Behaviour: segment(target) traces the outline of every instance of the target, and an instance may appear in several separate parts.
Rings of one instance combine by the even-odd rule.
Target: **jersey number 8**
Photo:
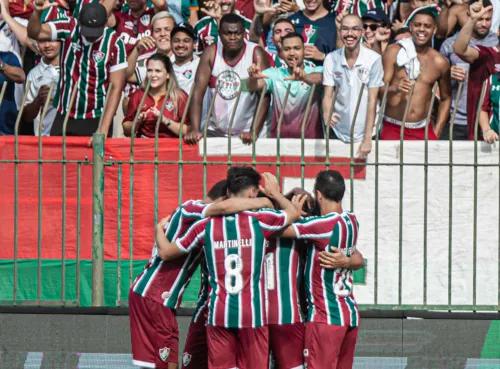
[[[240,293],[243,288],[243,278],[241,273],[243,269],[243,264],[242,260],[240,256],[236,254],[230,254],[225,258],[224,262],[225,272],[225,287],[226,291],[230,294],[236,294]]]

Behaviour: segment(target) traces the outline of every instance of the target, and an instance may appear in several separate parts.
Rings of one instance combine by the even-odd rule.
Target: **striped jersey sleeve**
[[[210,219],[202,219],[191,226],[191,227],[184,236],[176,240],[177,245],[183,252],[188,252],[194,248],[198,248],[202,247],[204,243],[205,233],[206,226]]]
[[[112,57],[110,63],[110,73],[119,70],[127,68],[128,65],[126,60],[127,58],[125,45],[122,39],[118,37],[118,34],[116,34],[116,38],[113,44],[112,49]]]
[[[299,239],[308,239],[313,241],[316,239],[327,239],[331,238],[332,234],[332,230],[331,226],[332,222],[332,218],[329,216],[325,217],[310,217],[304,218],[292,224],[293,227],[296,233],[296,237]]]
[[[76,22],[74,18],[61,18],[63,19],[58,19],[45,23],[50,26],[52,33],[52,41],[63,41],[71,37],[72,32],[76,26]]]
[[[283,229],[287,224],[287,214],[283,211],[271,209],[262,209],[256,212],[248,212],[251,216],[257,219],[262,230],[264,237],[270,237],[274,233]]]

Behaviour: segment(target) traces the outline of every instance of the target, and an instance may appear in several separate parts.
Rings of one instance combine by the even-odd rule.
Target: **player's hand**
[[[295,208],[297,209],[301,216],[306,216],[309,214],[303,210],[305,202],[307,201],[308,195],[306,194],[297,194],[299,195],[294,195],[291,201]]]
[[[197,130],[198,131],[191,131],[187,133],[184,139],[185,143],[186,143],[189,145],[196,145],[197,143],[203,136],[201,132]]]
[[[357,153],[360,158],[364,158],[368,156],[372,149],[372,138],[370,137],[368,138],[364,138],[359,147]]]
[[[251,132],[242,132],[240,135],[240,139],[242,140],[243,144],[247,145],[251,145],[253,141],[253,133]],[[257,136],[256,139],[257,141]]]
[[[260,57],[258,54],[256,57],[256,62],[251,65],[247,70],[248,74],[249,74],[249,78],[254,78],[259,79],[261,78],[266,79],[269,77],[263,74],[260,66]]]
[[[339,123],[340,123],[341,117],[342,116],[338,113],[333,112],[329,120],[327,116],[326,115],[324,119],[325,125],[332,127],[333,127]]]
[[[340,250],[332,246],[331,248],[331,252],[322,251],[319,254],[320,267],[327,269],[349,268],[350,259],[343,254]]]
[[[451,78],[454,80],[461,82],[465,80],[467,73],[467,71],[463,68],[455,65],[451,67]]]
[[[498,141],[498,135],[494,130],[490,129],[489,129],[484,132],[483,133],[483,138],[485,142],[489,144],[493,144],[494,142]]]
[[[401,79],[398,86],[398,90],[401,92],[403,92],[409,94],[411,90],[412,85],[412,81],[407,77],[406,76],[402,78]]]
[[[271,7],[267,5],[266,0],[254,0],[254,8],[256,13],[259,14],[267,14],[265,13],[271,14],[275,14],[277,10],[276,8]]]
[[[218,4],[214,1],[209,1],[205,3],[206,8],[201,8],[201,11],[207,15],[208,16],[215,19],[216,20],[218,20],[222,18],[222,11],[220,5]]]
[[[303,68],[297,67],[295,67],[292,72],[291,76],[284,78],[285,81],[304,81],[306,76],[306,74]]]
[[[164,231],[168,226],[171,217],[170,215],[166,217],[161,219],[157,225],[156,227],[158,231],[159,230]]]
[[[278,194],[280,194],[280,187],[278,182],[275,176],[268,172],[264,172],[266,173],[261,174],[261,176],[264,180],[264,187],[260,186],[259,187],[260,190],[267,196],[271,198],[273,198]]]
[[[136,47],[138,52],[141,53],[147,50],[156,48],[156,42],[154,38],[150,36],[145,36],[147,37],[143,37],[137,44]]]
[[[491,5],[484,7],[482,1],[477,1],[472,4],[469,8],[469,13],[470,17],[473,21],[477,21],[485,14],[493,9],[493,6]]]
[[[322,61],[326,58],[326,54],[320,51],[319,50],[316,46],[312,45],[305,45],[304,50],[304,57],[308,59],[319,60],[317,61]]]
[[[34,5],[36,11],[40,13],[41,13],[45,10],[50,8],[51,7],[59,5],[55,2],[52,3],[48,0],[35,0]],[[4,0],[0,0],[0,2],[6,1]],[[3,8],[2,11],[3,13]]]
[[[0,13],[3,15],[10,15],[10,11],[8,3],[5,2],[9,0],[0,0]]]

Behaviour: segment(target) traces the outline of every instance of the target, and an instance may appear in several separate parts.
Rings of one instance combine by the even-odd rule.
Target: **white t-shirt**
[[[27,82],[30,81],[31,83],[27,96],[26,104],[32,103],[36,98],[41,87],[45,85],[49,87],[54,82],[54,86],[52,92],[51,101],[54,97],[58,87],[60,72],[59,66],[47,65],[42,59],[39,64],[30,71],[27,77]],[[58,109],[49,103],[46,115],[44,119],[43,126],[42,136],[49,136],[51,128]],[[38,136],[40,119],[43,108],[43,104],[38,115],[34,121],[34,131],[36,136]]]
[[[345,142],[350,142],[351,123],[354,116],[356,106],[362,83],[366,83],[356,119],[353,138],[355,143],[363,140],[365,134],[368,99],[368,89],[382,87],[384,74],[381,55],[361,45],[358,57],[352,69],[349,68],[345,56],[344,48],[333,51],[326,56],[323,66],[324,70],[323,75],[323,84],[326,86],[339,86],[337,98],[335,103],[334,112],[340,114],[340,123],[334,126],[333,130],[338,138]]]

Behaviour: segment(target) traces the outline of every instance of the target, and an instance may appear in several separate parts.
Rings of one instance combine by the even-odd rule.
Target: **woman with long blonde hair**
[[[159,128],[159,137],[178,137],[180,132],[180,123],[186,107],[188,96],[178,85],[173,67],[171,62],[167,56],[160,54],[155,54],[147,60],[147,77],[140,89],[130,95],[130,99],[127,110],[127,113],[122,124],[126,136],[130,137],[132,133],[133,121],[138,110],[141,101],[145,93],[147,83],[151,80],[149,90],[137,120],[134,134],[138,137],[155,137],[155,129],[158,118],[165,99],[167,100]],[[183,136],[187,131],[189,122],[187,118],[183,127]],[[172,85],[169,93],[169,84],[173,84]],[[166,96],[168,91],[170,96]]]

